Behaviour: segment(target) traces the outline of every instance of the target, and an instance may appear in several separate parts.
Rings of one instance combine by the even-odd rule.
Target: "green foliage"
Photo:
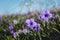
[[[28,29],[24,23],[27,18],[23,15],[16,15],[18,16],[12,15],[8,16],[4,16],[2,20],[0,20],[0,40],[59,40],[60,38],[60,11],[56,12],[58,13],[55,13],[56,14],[56,18],[54,19],[49,19],[49,21],[47,22],[41,21],[43,20],[38,20],[37,18],[39,15],[39,13],[33,14],[35,15],[28,17],[30,18],[34,18],[36,22],[41,24],[41,30],[40,28],[39,32],[35,32],[32,30],[29,29],[29,27]],[[22,33],[18,35],[18,37],[17,38],[13,38],[13,37],[9,31],[8,27],[11,25],[15,26],[14,27],[14,31],[17,32],[20,28],[21,30],[25,28],[31,31],[29,32],[31,33],[26,34],[26,35]],[[13,24],[13,21],[14,19],[18,20],[18,24],[14,25],[16,24]],[[51,12],[53,13],[55,12]],[[30,14],[29,13],[29,15],[30,15]],[[55,21],[52,21],[53,20]]]

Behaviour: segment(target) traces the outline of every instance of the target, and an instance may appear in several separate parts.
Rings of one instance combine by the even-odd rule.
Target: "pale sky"
[[[30,2],[30,0],[0,0],[0,16],[1,14],[5,14],[9,13],[7,14],[18,13],[27,13],[29,10],[29,6],[28,6]],[[32,0],[32,10],[38,10],[51,9],[57,2],[58,5],[60,5],[60,0],[56,0],[56,3],[54,1],[52,0]],[[48,5],[48,6],[47,7],[47,5]]]

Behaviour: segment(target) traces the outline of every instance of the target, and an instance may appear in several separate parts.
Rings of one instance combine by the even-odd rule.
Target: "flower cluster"
[[[15,28],[12,26],[13,25],[9,26],[10,33],[12,34],[15,39],[17,36],[16,31],[15,33],[13,29]]]
[[[49,10],[44,10],[46,11],[41,11],[40,14],[40,19],[42,19],[47,22],[49,19],[50,17],[51,19],[52,15]]]
[[[25,21],[25,25],[31,29],[36,31],[37,32],[40,28],[40,24],[35,22],[34,19],[30,18],[32,19],[28,19]]]
[[[14,32],[14,29],[13,31],[14,27],[12,25],[10,26],[9,27],[10,32],[15,39],[18,35],[18,34],[22,33],[26,34],[30,32],[26,29],[20,30],[18,32]]]

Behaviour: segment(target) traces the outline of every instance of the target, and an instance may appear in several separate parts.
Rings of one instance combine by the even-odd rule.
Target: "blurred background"
[[[15,14],[21,14],[28,13],[30,11],[42,10],[49,9],[54,9],[55,8],[60,9],[60,0],[0,0],[0,15]]]

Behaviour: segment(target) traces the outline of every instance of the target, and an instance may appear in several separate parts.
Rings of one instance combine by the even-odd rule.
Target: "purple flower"
[[[15,39],[17,36],[17,35],[14,31],[13,29],[15,28],[11,25],[12,26],[9,26],[10,33],[12,34]]]
[[[15,28],[12,26],[13,25],[9,26],[9,30],[13,30]]]
[[[16,24],[18,23],[17,20],[13,20],[13,23]]]
[[[29,18],[31,16],[28,14],[24,14],[24,17]]]
[[[27,29],[24,29],[23,28],[22,33],[27,34],[28,32],[28,30]]]
[[[30,18],[32,19],[27,19],[25,22],[26,26],[30,28],[31,29],[33,29],[34,26],[36,26],[36,21],[35,23],[34,19]]]
[[[15,33],[13,33],[13,37],[16,38],[17,36],[17,34]]]
[[[2,18],[4,17],[0,15],[0,20],[4,19]]]
[[[48,21],[50,17],[51,19],[52,15],[49,10],[44,10],[46,11],[41,11],[40,16],[40,18],[44,20],[44,21]]]
[[[39,23],[35,26],[34,30],[37,32],[40,30],[40,24]]]
[[[11,30],[10,33],[13,34],[14,32],[15,31]]]

